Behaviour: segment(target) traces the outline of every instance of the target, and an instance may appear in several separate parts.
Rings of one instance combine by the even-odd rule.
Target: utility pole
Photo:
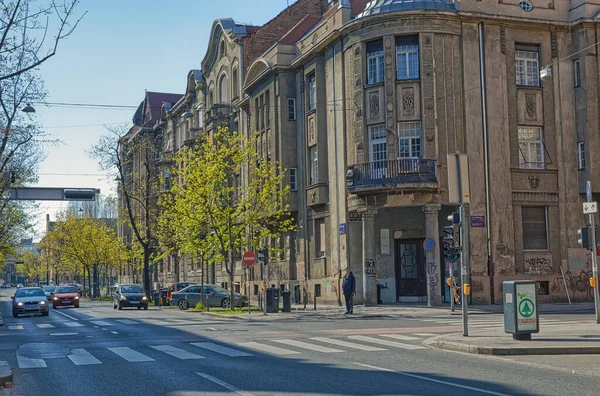
[[[600,310],[598,305],[600,302],[600,298],[598,286],[598,280],[597,259],[596,255],[597,251],[595,231],[595,215],[598,211],[597,202],[592,201],[591,181],[587,181],[586,188],[586,195],[587,201],[583,206],[583,213],[589,215],[589,222],[590,226],[589,233],[589,247],[591,251],[592,272],[593,272],[592,278],[590,281],[590,286],[592,286],[594,290],[594,302],[596,323],[600,325]]]

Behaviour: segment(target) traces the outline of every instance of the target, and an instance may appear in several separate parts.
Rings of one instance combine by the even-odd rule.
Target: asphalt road
[[[111,303],[94,303],[83,300],[79,309],[51,309],[50,316],[11,318],[9,292],[3,290],[0,294],[0,310],[4,316],[5,326],[0,327],[0,361],[7,361],[14,370],[14,388],[1,390],[0,395],[40,395],[50,393],[60,395],[186,395],[456,395],[581,395],[596,394],[598,378],[594,375],[567,372],[563,369],[537,366],[535,361],[520,362],[432,350],[422,346],[423,340],[441,333],[459,331],[460,317],[403,316],[351,317],[336,315],[298,319],[264,319],[254,312],[250,320],[230,319],[171,309],[113,310]],[[541,318],[548,325],[567,324],[571,321],[586,320],[589,316],[554,315]],[[498,325],[499,315],[482,315],[472,319],[472,326]],[[541,364],[561,357],[540,357]]]

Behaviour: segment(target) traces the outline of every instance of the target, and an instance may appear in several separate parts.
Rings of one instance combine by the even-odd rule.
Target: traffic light
[[[269,257],[268,256],[269,252],[267,247],[262,247],[264,248],[259,249],[258,254],[258,261],[267,266]]]
[[[586,226],[581,228],[577,231],[578,239],[578,244],[583,248],[587,249],[591,249],[592,245],[591,240],[591,236],[590,227]]]
[[[445,260],[450,262],[454,262],[458,260],[460,256],[460,237],[455,237],[456,229],[460,230],[460,225],[454,225],[452,226],[444,226],[443,230],[446,235],[442,240],[444,247],[444,254]]]

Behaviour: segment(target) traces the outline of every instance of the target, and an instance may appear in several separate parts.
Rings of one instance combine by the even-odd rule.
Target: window
[[[219,85],[220,103],[227,103],[229,100],[228,89],[227,85],[228,81],[227,80],[226,75],[222,75],[220,81]]]
[[[574,71],[574,86],[576,87],[580,87],[581,83],[581,79],[580,62],[579,60],[575,60],[573,63]]]
[[[398,124],[398,134],[399,154],[399,158],[421,158],[422,154],[421,135],[421,122],[405,122]]]
[[[294,98],[288,98],[288,119],[291,120],[296,120],[296,99]]]
[[[259,100],[257,97],[255,100],[255,130],[258,131],[260,130],[260,113]]]
[[[199,128],[202,128],[204,123],[204,118],[203,109],[198,109],[197,112],[197,125],[195,125]]]
[[[520,126],[518,130],[519,140],[519,151],[520,149],[519,163],[521,168],[539,169],[543,169],[545,165],[544,162],[544,154],[542,130],[542,127],[524,127]]]
[[[308,76],[309,99],[309,111],[315,110],[316,106],[316,78],[315,73],[313,73]]]
[[[317,147],[312,147],[309,149],[310,167],[310,184],[312,185],[318,183],[318,164]]]
[[[238,74],[237,69],[234,69],[232,73],[232,84],[233,98],[237,98],[238,96]]]
[[[223,39],[220,44],[220,55],[221,57],[225,56],[226,52],[225,42]]]
[[[540,86],[539,71],[539,55],[537,46],[528,46],[516,45],[515,57],[516,79],[516,84],[522,86]]]
[[[577,149],[578,155],[578,168],[581,169],[585,169],[585,147],[584,142],[578,142],[577,147],[579,148]]]
[[[419,53],[418,36],[404,36],[396,38],[397,73],[397,79],[400,80],[415,79],[419,78]]]
[[[289,171],[289,180],[290,190],[293,191],[297,191],[297,168],[290,168]]]
[[[376,178],[380,178],[387,177],[387,170],[388,166],[387,159],[387,132],[384,125],[378,125],[369,128],[370,146],[370,157],[372,165],[372,170]]]
[[[264,95],[260,95],[259,99],[260,107],[260,126],[261,130],[264,129],[265,125],[265,111],[264,105],[265,107],[264,99]]]
[[[367,43],[367,74],[368,84],[374,84],[383,82],[384,70],[384,61],[383,42],[379,40],[375,42]]]
[[[522,207],[523,246],[524,250],[548,250],[547,225],[547,214],[546,207]]]
[[[326,242],[325,223],[325,219],[316,219],[315,222],[315,257],[320,258],[325,257],[326,253]]]
[[[533,6],[531,2],[528,0],[521,0],[519,4],[520,8],[525,11],[528,12],[533,10]]]
[[[270,93],[268,89],[265,93],[265,108],[266,126],[267,128],[270,127]]]

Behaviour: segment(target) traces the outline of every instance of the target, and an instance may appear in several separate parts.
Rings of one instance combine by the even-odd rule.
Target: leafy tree
[[[227,128],[219,128],[214,134],[205,136],[196,147],[183,149],[176,157],[172,173],[179,182],[171,188],[172,202],[164,211],[176,229],[186,236],[188,248],[195,246],[205,251],[210,251],[215,260],[222,260],[230,281],[231,300],[233,303],[234,283],[234,276],[236,272],[236,261],[233,255],[247,248],[256,249],[267,239],[277,237],[295,229],[295,224],[290,215],[286,202],[290,186],[282,187],[283,172],[278,164],[259,157],[257,150],[257,137],[246,138],[235,132],[231,133]],[[247,170],[247,177],[245,181],[239,176]],[[204,238],[198,238],[201,231]]]

